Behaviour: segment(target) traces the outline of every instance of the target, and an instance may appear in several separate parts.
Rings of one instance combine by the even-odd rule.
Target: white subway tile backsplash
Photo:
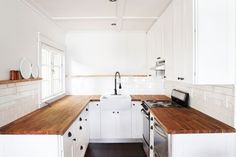
[[[3,84],[5,85],[0,85],[0,89],[8,88],[7,87],[7,85]]]
[[[190,106],[196,109],[217,119],[229,125],[234,126],[234,121],[235,115],[234,117],[235,103],[234,86],[232,85],[221,85],[223,86],[215,85],[216,86],[210,85],[193,85],[182,83],[171,81],[165,81],[165,86],[164,84],[166,94],[170,96],[172,89],[177,89],[185,91],[190,93]]]
[[[16,94],[16,88],[3,88],[5,89],[0,89],[0,97],[10,95]]]
[[[0,85],[0,126],[6,125],[6,124],[11,122],[18,118],[23,116],[37,109],[39,105],[39,84],[40,86],[39,82],[26,82],[17,84]]]

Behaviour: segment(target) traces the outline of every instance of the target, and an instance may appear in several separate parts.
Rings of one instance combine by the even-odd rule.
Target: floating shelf
[[[110,74],[106,75],[75,75],[69,76],[67,75],[66,77],[76,78],[81,77],[114,77],[114,75],[108,75]],[[148,75],[121,75],[121,77],[148,77]]]
[[[14,80],[0,80],[0,85],[4,84],[8,84],[19,83],[25,82],[36,81],[42,80],[42,78],[38,78],[34,79],[28,79]]]

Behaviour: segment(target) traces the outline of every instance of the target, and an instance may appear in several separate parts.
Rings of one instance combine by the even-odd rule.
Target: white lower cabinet
[[[0,157],[18,157],[16,156],[23,157],[84,157],[89,141],[88,112],[88,108],[85,108],[80,115],[74,122],[67,130],[63,135],[0,135]]]
[[[104,139],[122,139],[131,138],[131,110],[113,110],[115,111],[109,110],[102,110],[101,113],[101,138]]]
[[[90,140],[100,139],[101,137],[101,107],[100,102],[90,102],[89,105],[89,125],[90,131],[89,129],[90,135]]]
[[[143,129],[143,118],[141,110],[142,108],[141,103],[143,102],[139,101],[134,101],[136,102],[132,102],[132,138],[138,139],[142,139]]]
[[[140,101],[136,101],[126,105],[129,105],[128,109],[117,109],[108,107],[104,107],[102,103],[98,102],[91,102],[89,105],[89,115],[90,123],[89,121],[90,131],[90,142],[102,142],[106,141],[115,142],[122,140],[128,141],[133,139],[142,139],[143,126],[141,109],[142,109],[141,103]]]
[[[104,139],[113,138],[117,138],[116,131],[116,122],[117,116],[115,111],[106,110],[102,110],[104,111],[101,111],[101,138]]]
[[[89,143],[89,120],[88,122],[89,114],[89,110],[87,106],[81,113],[80,115],[66,132],[63,136],[63,150],[64,157],[83,157],[85,154],[87,147]]]
[[[235,157],[236,155],[236,148],[235,150],[236,142],[236,134],[234,133],[198,133],[193,134],[188,133],[190,134],[169,134],[167,135],[168,147],[166,151],[168,151],[168,157]],[[155,133],[157,138],[164,135],[161,134],[157,135],[158,133],[155,129],[153,120],[151,120],[150,123],[150,157],[157,157],[159,153],[156,150],[158,149],[158,145],[153,144],[155,143],[159,144],[159,150],[165,150],[165,147],[162,147],[167,143],[161,144],[158,142],[164,142],[160,140],[155,142]],[[152,113],[151,115],[151,119],[155,119],[155,118]]]

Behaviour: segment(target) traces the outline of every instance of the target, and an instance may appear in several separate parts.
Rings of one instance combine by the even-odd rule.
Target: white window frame
[[[41,83],[40,92],[39,101],[41,104],[47,102],[47,101],[49,102],[61,97],[65,95],[65,53],[64,48],[58,44],[56,44],[43,35],[39,33],[38,34],[38,60],[40,72],[40,76],[42,76],[42,52],[43,46],[50,47],[48,48],[55,49],[57,54],[58,52],[61,56],[62,54],[62,63],[61,80],[62,91],[53,94],[49,96],[50,97],[42,98],[42,85]],[[53,91],[53,83],[52,83],[51,87]],[[53,77],[51,78],[51,82],[53,82]],[[52,58],[51,61],[53,60]]]

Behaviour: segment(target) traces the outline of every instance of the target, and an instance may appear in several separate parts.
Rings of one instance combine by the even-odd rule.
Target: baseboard
[[[141,143],[144,141],[141,139],[90,139],[89,143]]]

